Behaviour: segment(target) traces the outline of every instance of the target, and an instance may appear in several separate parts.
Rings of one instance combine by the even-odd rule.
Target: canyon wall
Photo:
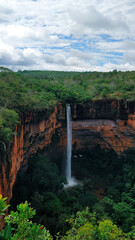
[[[91,119],[109,119],[115,120],[119,119],[123,120],[127,120],[129,114],[134,114],[135,110],[135,102],[126,102],[122,100],[98,100],[96,101],[90,101],[86,103],[82,104],[72,104],[72,115],[74,120]]]
[[[105,149],[113,149],[119,154],[129,148],[135,148],[135,102],[130,102],[126,103],[123,101],[117,101],[105,100],[103,101],[93,101],[82,104],[71,104],[72,112],[72,123],[73,133],[72,142],[74,150],[86,149],[90,149],[98,145]],[[25,166],[29,157],[40,149],[50,146],[56,147],[59,152],[65,151],[66,145],[66,108],[64,104],[59,104],[49,111],[33,112],[21,115],[21,124],[16,129],[17,136],[15,135],[6,160],[1,161],[0,166],[0,193],[6,196],[10,199],[12,195],[12,190],[16,177],[17,173],[21,166]]]
[[[72,138],[72,142],[73,150],[80,150],[85,149],[89,150],[93,148],[99,144],[101,148],[115,151],[119,154],[126,150],[130,148],[135,148],[135,102],[128,102],[113,100],[115,101],[107,100],[102,101],[98,101],[94,101],[88,102],[84,104],[75,104],[71,105],[72,107],[72,134],[73,134]],[[60,146],[66,145],[66,129],[63,128],[60,140]]]
[[[134,148],[135,146],[135,120],[132,120],[130,115],[129,114],[129,118],[125,123],[125,120],[115,120],[117,121],[102,119],[88,120],[84,120],[76,121],[72,123],[73,129],[73,148],[74,150],[85,149],[89,150],[93,148],[98,145],[103,149],[109,150],[113,150],[117,152],[117,154],[121,154],[124,151],[130,148]],[[134,118],[135,119],[135,114],[132,118]]]
[[[10,200],[12,196],[12,190],[16,177],[17,173],[21,166],[26,165],[28,159],[31,155],[37,153],[38,149],[42,149],[50,144],[53,135],[56,129],[61,128],[63,119],[63,115],[65,119],[65,108],[61,105],[63,104],[59,104],[52,109],[40,112],[31,112],[26,114],[22,114],[21,119],[21,123],[16,129],[16,134],[13,139],[12,145],[9,148],[9,150],[6,162],[5,160],[1,161],[0,166],[0,192],[4,197],[8,197]]]

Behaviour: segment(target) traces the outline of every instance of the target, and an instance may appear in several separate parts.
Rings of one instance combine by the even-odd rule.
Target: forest
[[[43,156],[42,152],[40,152],[30,158],[27,170],[23,173],[19,173],[13,191],[13,197],[10,203],[10,214],[4,218],[7,224],[6,228],[1,234],[2,239],[67,239],[100,239],[104,240],[111,239],[134,239],[135,233],[134,223],[135,221],[135,184],[135,150],[129,150],[121,156],[117,156],[115,152],[109,151],[107,152],[97,147],[91,151],[85,152],[82,151],[83,157],[78,160],[74,161],[73,168],[74,175],[78,177],[83,184],[67,189],[64,188],[63,183],[66,183],[66,179],[59,174],[59,168],[55,163]],[[99,199],[94,193],[93,188],[94,182],[100,182],[100,183],[104,189],[104,195]],[[0,198],[0,214],[4,214],[6,207],[6,199]],[[88,159],[91,159],[91,164],[88,164]],[[33,217],[33,223],[31,220]]]
[[[110,99],[122,99],[125,101],[131,101],[135,100],[135,71],[127,72],[118,72],[115,70],[111,72],[77,72],[43,71],[22,71],[14,72],[6,68],[0,67],[0,130],[0,140],[2,139],[7,142],[11,141],[11,138],[14,133],[15,126],[18,123],[20,114],[31,110],[42,111],[42,109],[50,109],[58,102],[69,103],[86,102],[91,100]]]
[[[60,165],[55,161],[45,156],[43,151],[39,150],[37,154],[31,156],[28,160],[28,168],[24,171],[19,170],[13,190],[13,196],[8,206],[7,199],[0,195],[0,221],[5,222],[5,227],[0,233],[0,239],[23,240],[49,239],[66,240],[97,239],[101,240],[122,239],[135,239],[135,149],[126,150],[123,154],[118,155],[112,150],[106,151],[97,146],[90,151],[85,149],[78,152],[73,149],[72,158],[72,171],[74,175],[81,183],[71,188],[65,189],[64,186],[67,182],[66,178],[60,174]],[[0,67],[0,143],[7,145],[12,141],[12,137],[15,133],[15,128],[19,121],[21,114],[30,111],[36,111],[40,112],[46,108],[49,112],[58,102],[67,103],[83,103],[93,100],[93,101],[105,99],[121,99],[126,102],[135,100],[135,72],[120,72],[114,71],[105,73],[101,72],[68,72],[46,71],[20,71],[16,72]],[[95,193],[95,185],[99,184],[103,187],[103,192],[100,198]],[[73,156],[83,156],[77,158]],[[8,214],[5,213],[8,208]]]

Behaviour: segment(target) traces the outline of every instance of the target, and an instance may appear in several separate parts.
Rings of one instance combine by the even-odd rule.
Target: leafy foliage
[[[12,211],[10,213],[5,219],[5,220],[8,224],[12,226],[12,230],[14,230],[14,234],[12,235],[11,240],[22,240],[20,239],[27,240],[34,240],[38,239],[43,240],[41,239],[47,240],[51,240],[52,238],[48,231],[42,226],[35,223],[31,223],[33,222],[29,220],[32,218],[33,218],[36,213],[30,206],[27,201],[24,204],[22,203],[17,206],[17,210],[16,212]]]
[[[60,176],[57,166],[51,161],[40,154],[38,154],[30,158],[29,162],[29,166],[26,172],[22,174],[18,174],[18,178],[14,187],[13,192],[13,197],[11,205],[16,205],[23,201],[28,200],[37,211],[37,214],[34,220],[45,225],[50,229],[51,233],[55,234],[57,231],[61,231],[63,233],[67,230],[67,226],[65,224],[65,220],[70,217],[71,214],[83,209],[86,205],[87,206],[91,207],[97,200],[95,196],[91,193],[91,188],[87,187],[86,180],[83,186],[77,186],[73,188],[67,190],[63,189],[65,182],[66,184],[66,179]]]
[[[135,192],[135,188],[134,184],[135,178],[135,154],[134,150],[127,151],[123,156],[117,156],[113,151],[106,152],[98,147],[88,152],[86,150],[78,153],[74,152],[77,157],[73,158],[73,175],[79,177],[83,184],[82,186],[77,186],[67,189],[63,189],[63,185],[64,179],[59,176],[59,172],[57,166],[43,156],[37,154],[30,159],[27,171],[19,176],[13,191],[13,204],[18,204],[22,201],[28,200],[37,211],[35,221],[45,225],[49,228],[52,234],[56,234],[58,230],[62,235],[68,230],[69,226],[65,224],[65,220],[78,211],[82,211],[85,207],[89,207],[90,210],[96,212],[96,218],[100,221],[104,219],[112,220],[117,226],[122,228],[124,232],[130,232],[135,220],[135,202],[134,198]],[[104,195],[100,196],[102,200],[98,201],[94,194],[94,185],[100,183],[104,189]],[[80,153],[82,157],[79,157]]]
[[[32,204],[37,210],[37,215],[33,217],[35,221],[48,227],[51,231],[51,233],[55,234],[59,231],[57,239],[99,239],[103,240],[118,239],[134,239],[135,233],[133,225],[135,221],[135,202],[134,198],[135,192],[134,179],[135,181],[134,163],[135,165],[134,156],[134,150],[125,152],[124,156],[118,157],[110,152],[106,153],[97,147],[92,154],[92,152],[86,154],[91,154],[91,168],[94,175],[86,175],[89,176],[101,177],[103,182],[107,180],[105,193],[106,197],[96,203],[91,194],[93,182],[89,179],[85,179],[84,186],[77,186],[73,188],[62,190],[59,184],[59,175],[56,174],[58,170],[54,164],[41,155],[33,156],[30,161],[30,165],[28,169],[28,174],[30,178],[28,178],[27,173],[21,177],[25,180],[22,185],[17,187],[20,191],[17,190],[17,196],[24,200],[28,197]],[[21,218],[20,213],[12,212],[9,217],[9,222],[8,226],[15,227],[13,223],[13,218],[16,222],[19,215],[19,222]],[[82,156],[77,163],[80,165],[81,160],[87,169],[87,161],[85,162],[83,151],[81,152]],[[27,188],[22,191],[21,186],[27,185],[28,189],[32,189],[31,196],[26,194]],[[33,222],[30,229],[32,233],[32,228],[39,230]],[[54,173],[54,187],[51,181],[53,177],[51,174],[52,170]],[[90,209],[83,210],[87,205]],[[46,180],[45,188],[40,184],[45,183]],[[82,170],[79,166],[77,172]],[[17,237],[12,239],[17,239],[20,235],[16,235]],[[52,192],[49,191],[49,184]],[[31,217],[31,215],[26,215],[27,217]],[[75,215],[77,211],[79,211],[76,216]],[[44,173],[42,175],[42,168]],[[67,218],[71,220],[66,221]],[[28,204],[27,209],[30,207]],[[34,185],[28,185],[32,183]],[[21,226],[21,232],[22,230],[22,224]]]
[[[96,215],[91,213],[87,207],[86,209],[80,212],[77,212],[76,216],[72,215],[67,221],[70,226],[70,230],[68,230],[65,236],[61,236],[57,232],[56,239],[66,240],[72,239],[70,240],[75,240],[87,239],[85,240],[94,239],[102,240],[125,239],[133,239],[134,235],[134,228],[133,226],[132,231],[127,234],[124,234],[121,229],[120,229],[110,220],[104,220],[97,222]],[[7,224],[6,229],[0,232],[0,238],[4,240],[32,240],[36,239],[43,240],[51,240],[53,239],[50,234],[45,227],[32,222],[31,220],[36,213],[31,207],[29,203],[27,202],[17,205],[17,211],[11,211],[9,215],[5,217],[5,221]],[[5,204],[5,199],[1,197],[0,202]],[[5,205],[1,208],[4,212]]]
[[[1,231],[0,235],[0,239],[11,240],[38,240],[36,239],[43,240],[51,240],[52,238],[49,232],[50,231],[47,231],[45,227],[41,225],[38,225],[29,220],[32,219],[36,213],[36,211],[31,208],[27,201],[24,203],[22,203],[17,206],[17,212],[11,211],[9,215],[5,217],[5,221],[7,224],[7,225],[4,231]],[[6,198],[2,198],[2,195],[0,195],[0,215],[3,215],[3,212],[10,206],[5,203]]]
[[[6,142],[10,142],[11,137],[14,132],[12,128],[17,122],[17,114],[33,110],[40,111],[43,109],[49,109],[53,106],[60,101],[64,103],[78,103],[86,102],[91,100],[110,99],[124,99],[124,101],[130,101],[135,100],[135,72],[107,72],[109,73],[87,72],[82,73],[76,72],[67,72],[45,71],[19,71],[16,73],[8,69],[0,67],[0,72],[0,133],[1,131],[0,138]],[[13,111],[8,113],[13,116],[8,127],[4,120],[7,116],[7,110],[8,111]]]
[[[18,115],[14,110],[10,110],[6,108],[3,108],[0,112],[0,138],[4,140],[3,141],[7,142],[11,140],[12,135],[15,133],[15,128],[18,123],[19,123],[19,119]]]
[[[65,236],[60,239],[65,240],[70,240],[68,239],[75,240],[79,240],[83,239],[88,240],[92,239],[95,240],[97,239],[100,240],[127,239],[124,235],[121,229],[119,229],[116,225],[115,226],[111,220],[105,220],[98,222],[97,221],[95,215],[90,213],[88,208],[86,208],[86,210],[81,212],[77,212],[76,216],[72,216],[68,221],[70,223],[71,227],[71,229],[67,232]]]
[[[1,194],[0,195],[0,214],[1,216],[6,214],[4,213],[5,211],[9,206],[8,204],[7,206],[6,199],[8,198],[3,198]]]

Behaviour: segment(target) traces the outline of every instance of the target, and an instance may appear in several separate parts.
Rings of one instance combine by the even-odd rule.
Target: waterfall
[[[67,157],[66,172],[66,177],[68,181],[69,184],[71,181],[71,165],[72,149],[72,124],[71,113],[71,109],[70,105],[67,105]]]
[[[72,124],[71,113],[71,109],[70,105],[68,105],[66,106],[67,114],[67,152],[66,167],[66,177],[68,181],[68,182],[69,183],[64,185],[65,188],[72,187],[78,184],[79,184],[77,180],[73,177],[71,177],[71,166],[72,150]]]

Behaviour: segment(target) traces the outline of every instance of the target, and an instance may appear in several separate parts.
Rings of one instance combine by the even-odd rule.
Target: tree
[[[99,222],[97,222],[95,215],[90,213],[88,208],[85,209],[87,210],[80,212],[79,212],[75,215],[77,216],[72,216],[68,221],[71,225],[71,229],[67,232],[65,236],[60,239],[65,240],[83,240],[81,239],[90,240],[116,240],[128,239],[126,235],[123,234],[122,230],[117,227],[111,220],[103,220]]]
[[[0,239],[7,240],[38,240],[36,239],[43,240],[52,240],[52,238],[49,232],[50,231],[47,231],[45,227],[41,225],[38,225],[30,220],[31,219],[35,216],[36,212],[36,211],[31,208],[30,204],[26,201],[25,203],[20,203],[22,204],[17,205],[17,212],[11,211],[9,215],[5,217],[5,221],[7,224],[6,229],[0,232]],[[0,216],[4,215],[5,214],[4,212],[8,207],[9,205],[6,204],[6,199],[8,198],[2,198],[2,195],[0,195]]]

